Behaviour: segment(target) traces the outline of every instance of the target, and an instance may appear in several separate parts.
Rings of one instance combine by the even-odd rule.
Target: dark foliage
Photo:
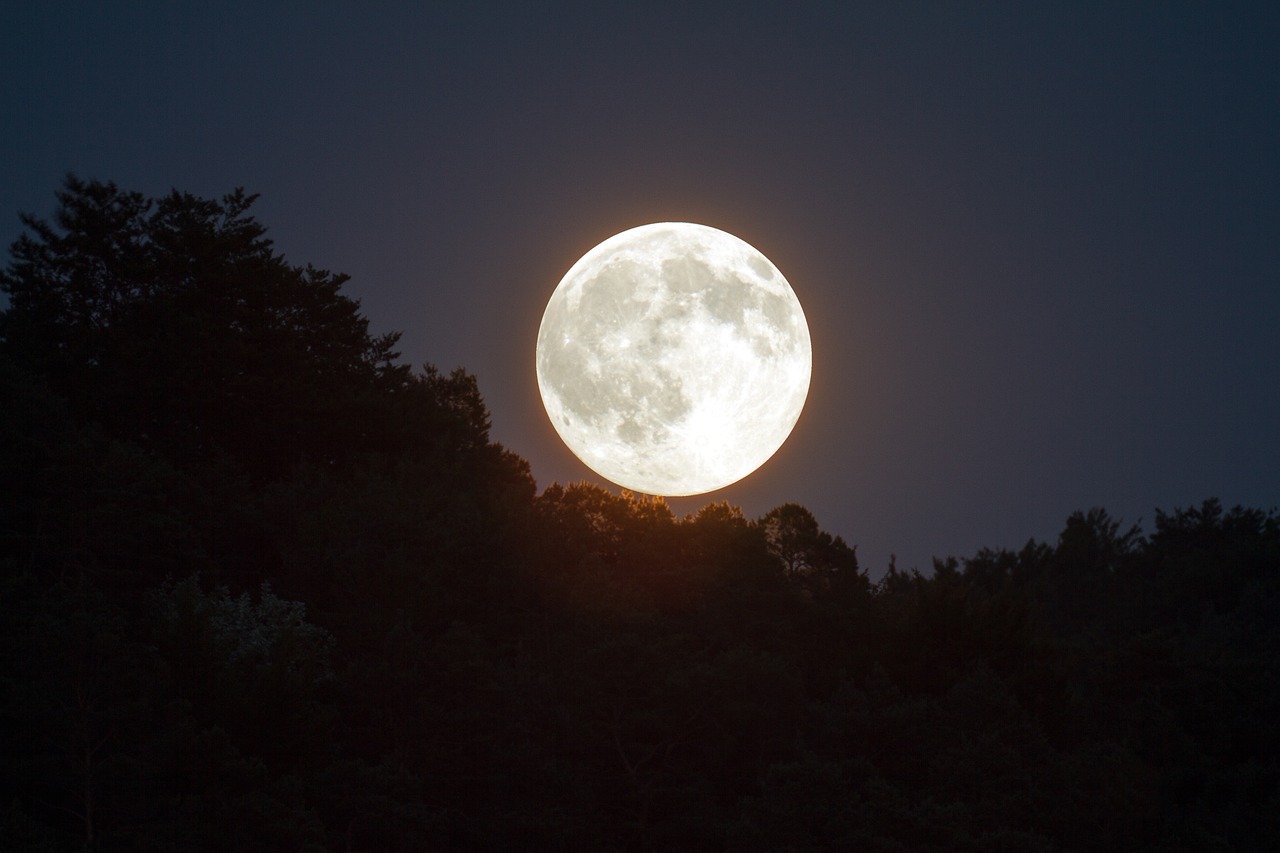
[[[0,283],[12,300],[0,323],[0,850],[543,850],[1268,850],[1280,834],[1280,670],[1280,515],[1206,503],[1158,515],[1149,535],[1094,510],[1070,516],[1058,541],[937,561],[929,576],[894,568],[872,586],[851,547],[794,503],[752,521],[722,502],[681,520],[662,502],[579,483],[536,491],[525,462],[488,439],[488,415],[472,376],[396,365],[393,336],[374,337],[335,274],[289,266],[273,252],[242,191],[214,202],[175,192],[158,200],[70,177],[52,225],[30,217]]]

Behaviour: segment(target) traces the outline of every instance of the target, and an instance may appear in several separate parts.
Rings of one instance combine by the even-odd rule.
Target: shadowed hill
[[[750,520],[723,502],[678,519],[665,502],[580,483],[536,489],[523,459],[489,441],[488,414],[472,376],[397,365],[394,336],[372,336],[338,275],[287,265],[273,250],[242,191],[215,202],[176,192],[158,200],[70,177],[52,224],[29,218],[0,282],[11,302],[0,323],[0,847],[29,850],[820,849],[919,850],[1262,850],[1280,833],[1277,758],[1280,520],[1274,512],[1205,504],[1157,514],[1154,531],[1128,529],[1099,509],[1071,515],[1057,541],[937,561],[931,575],[890,571],[872,586],[850,546],[795,503]]]

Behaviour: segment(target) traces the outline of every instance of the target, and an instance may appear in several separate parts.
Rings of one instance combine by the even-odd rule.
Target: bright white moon
[[[798,419],[809,389],[812,359],[809,331],[800,303],[783,275],[764,255],[737,237],[707,226],[685,223],[657,223],[630,229],[600,243],[571,267],[549,299],[537,340],[536,369],[541,396],[554,427],[573,453],[598,474],[625,488],[654,495],[675,496],[699,494],[727,486],[756,470],[782,445]]]

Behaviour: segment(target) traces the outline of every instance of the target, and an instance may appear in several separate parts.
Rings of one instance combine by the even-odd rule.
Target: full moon
[[[686,223],[656,223],[629,229],[598,244],[569,269],[550,298],[537,336],[536,367],[539,390],[550,420],[569,449],[596,473],[624,488],[653,495],[682,496],[711,492],[742,479],[768,460],[789,436],[803,408],[811,379],[812,353],[809,331],[800,303],[784,276],[761,252],[733,235],[708,226]]]

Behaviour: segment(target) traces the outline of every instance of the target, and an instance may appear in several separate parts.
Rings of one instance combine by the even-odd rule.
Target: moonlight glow
[[[812,363],[809,331],[799,302],[785,278],[764,255],[742,240],[711,227],[685,223],[657,223],[632,229],[605,240],[573,265],[551,296],[538,335],[536,365],[539,390],[551,421],[568,447],[596,473],[626,488],[655,495],[680,496],[716,490],[747,476],[772,456],[790,434],[807,397]]]

